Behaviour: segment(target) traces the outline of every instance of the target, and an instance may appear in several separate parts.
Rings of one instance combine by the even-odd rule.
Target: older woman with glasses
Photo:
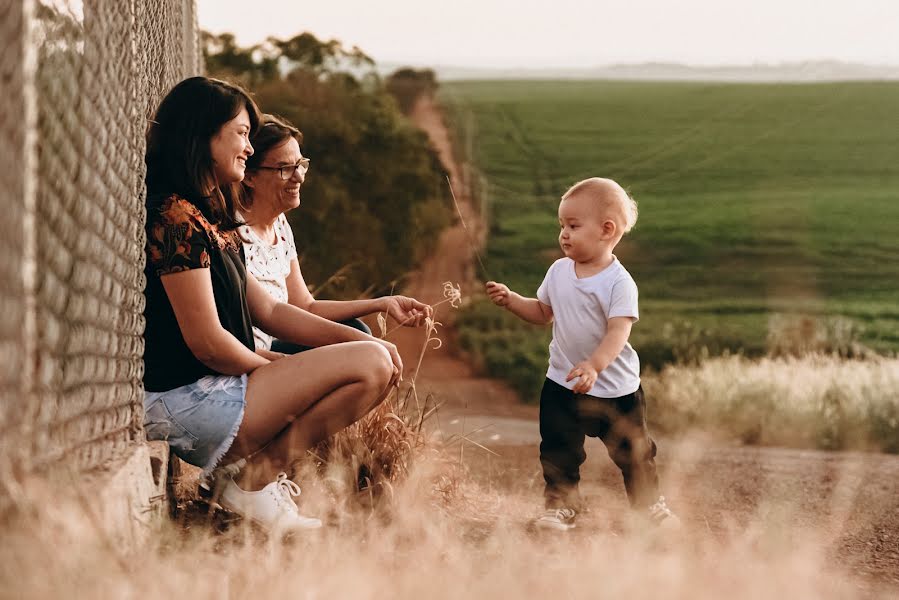
[[[264,115],[261,125],[251,138],[255,153],[247,159],[247,170],[243,183],[242,216],[246,224],[239,229],[244,242],[247,269],[277,301],[291,304],[321,317],[370,333],[369,328],[356,317],[384,311],[400,324],[417,327],[431,311],[428,306],[412,298],[394,295],[372,299],[345,301],[316,300],[306,286],[299,263],[293,235],[284,213],[300,206],[300,191],[311,161],[302,155],[300,144],[302,137],[300,131],[285,121],[271,115]],[[258,328],[254,328],[256,347],[273,353],[294,354],[307,348],[303,346],[277,339]]]

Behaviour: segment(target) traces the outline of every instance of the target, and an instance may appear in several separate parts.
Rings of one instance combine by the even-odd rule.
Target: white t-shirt
[[[616,258],[607,268],[593,276],[577,279],[574,260],[562,258],[551,265],[537,293],[538,300],[551,307],[554,317],[547,378],[571,390],[578,380],[565,381],[567,375],[575,365],[589,358],[598,347],[606,334],[608,319],[615,317],[631,317],[638,320],[638,289],[632,277]],[[608,399],[634,393],[640,385],[638,356],[630,344],[626,343],[621,353],[600,373],[594,386],[587,394]]]
[[[244,247],[247,271],[255,277],[271,296],[280,302],[288,302],[286,279],[290,272],[291,262],[297,255],[293,233],[283,212],[274,223],[276,241],[274,245],[260,238],[251,227],[245,225],[240,227],[239,232],[244,241]],[[273,337],[258,328],[253,327],[256,349],[270,349]]]

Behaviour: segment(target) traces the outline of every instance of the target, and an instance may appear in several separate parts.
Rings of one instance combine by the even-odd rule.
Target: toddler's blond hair
[[[573,196],[584,194],[588,195],[596,200],[600,208],[606,211],[610,211],[624,234],[629,232],[635,226],[638,216],[638,210],[636,202],[618,183],[613,180],[599,177],[593,177],[581,181],[571,186],[562,197],[563,201]]]

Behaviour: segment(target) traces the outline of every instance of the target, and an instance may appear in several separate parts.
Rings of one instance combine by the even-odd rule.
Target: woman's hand
[[[411,327],[416,327],[422,325],[427,318],[432,316],[432,307],[412,298],[398,295],[384,298],[384,305],[382,310],[401,325]]]
[[[274,361],[286,356],[286,354],[265,349],[256,349],[256,354],[270,361]]]
[[[375,338],[375,340],[386,348],[390,354],[395,371],[394,376],[391,381],[392,386],[397,380],[402,381],[403,363],[399,353],[395,345],[385,340]]]

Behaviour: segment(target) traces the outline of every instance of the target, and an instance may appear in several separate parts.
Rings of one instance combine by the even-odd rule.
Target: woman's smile
[[[295,185],[297,186],[290,186],[285,188],[285,192],[291,195],[298,195],[300,190],[300,185]]]

